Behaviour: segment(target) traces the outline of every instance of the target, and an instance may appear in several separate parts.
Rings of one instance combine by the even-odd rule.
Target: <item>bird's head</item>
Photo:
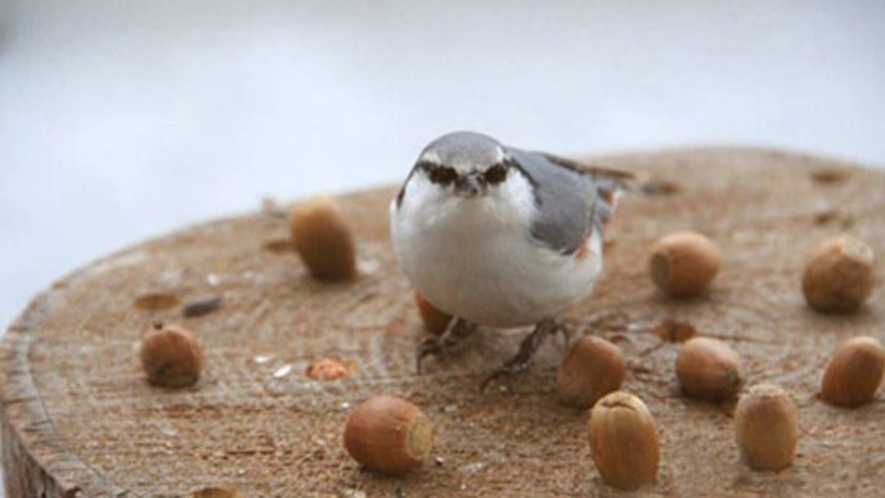
[[[420,175],[436,189],[464,198],[480,198],[504,184],[512,173],[512,163],[501,144],[491,137],[476,132],[455,132],[444,135],[430,143],[422,152],[417,161],[413,174]]]

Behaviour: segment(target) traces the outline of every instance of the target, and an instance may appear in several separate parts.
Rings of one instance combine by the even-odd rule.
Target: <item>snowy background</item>
[[[283,199],[399,182],[422,146],[438,134],[460,128],[482,130],[512,144],[569,154],[705,144],[769,145],[819,153],[875,165],[885,164],[885,1],[713,1],[440,1],[0,0],[0,323],[8,324],[34,293],[71,270],[109,252],[182,225],[255,208],[264,194]]]

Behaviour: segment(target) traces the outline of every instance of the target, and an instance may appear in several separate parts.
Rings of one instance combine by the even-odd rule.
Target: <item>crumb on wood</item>
[[[349,360],[340,360],[332,358],[325,358],[309,366],[306,371],[307,376],[313,380],[330,381],[343,379],[351,375],[356,368],[356,362]]]

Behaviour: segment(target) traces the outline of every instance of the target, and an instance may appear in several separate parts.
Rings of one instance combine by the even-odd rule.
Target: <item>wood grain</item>
[[[555,372],[563,347],[554,341],[544,346],[533,368],[516,382],[516,394],[477,391],[481,377],[514,351],[525,330],[483,330],[466,353],[443,362],[429,361],[425,375],[415,374],[414,347],[425,337],[408,283],[396,267],[388,240],[386,208],[396,189],[388,188],[339,197],[341,210],[355,229],[362,275],[354,284],[325,284],[311,281],[287,242],[286,218],[258,213],[192,227],[111,255],[64,278],[36,298],[3,338],[0,365],[4,470],[8,497],[188,496],[207,488],[237,489],[245,496],[485,496],[604,496],[616,493],[603,486],[592,464],[584,431],[586,413],[556,403]],[[624,388],[642,397],[656,418],[662,441],[662,464],[657,483],[637,495],[797,496],[880,495],[885,481],[885,405],[882,401],[858,410],[834,409],[814,399],[824,365],[838,342],[863,333],[885,340],[882,277],[870,303],[860,313],[843,317],[821,316],[805,307],[799,285],[806,252],[823,237],[847,231],[866,240],[880,255],[885,253],[885,175],[814,157],[763,150],[720,148],[596,157],[595,164],[638,172],[642,181],[624,201],[611,231],[605,273],[593,296],[567,316],[573,334],[596,334],[618,343],[627,353],[629,370]],[[799,407],[801,438],[795,467],[777,474],[751,472],[739,463],[733,435],[732,404],[714,405],[687,400],[679,394],[673,369],[676,347],[653,334],[655,325],[668,318],[691,323],[700,333],[724,339],[742,355],[749,383],[775,382],[790,392]],[[340,437],[349,408],[375,394],[399,395],[422,407],[437,427],[436,462],[401,480],[362,471],[345,453]],[[723,269],[708,296],[688,302],[671,302],[657,294],[646,273],[647,252],[655,238],[678,229],[697,229],[714,239],[723,249]],[[134,347],[154,321],[182,323],[197,334],[206,349],[206,370],[196,387],[173,392],[148,386],[139,370]],[[321,382],[305,376],[309,365],[328,357],[354,363],[355,371],[345,380]],[[221,308],[201,316],[184,318],[183,306],[206,297],[222,296]]]

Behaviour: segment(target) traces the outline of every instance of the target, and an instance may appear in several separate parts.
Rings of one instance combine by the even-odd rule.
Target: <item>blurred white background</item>
[[[255,208],[264,194],[283,199],[399,182],[422,146],[441,132],[465,128],[484,131],[515,145],[569,154],[720,143],[776,146],[835,156],[874,165],[885,163],[885,1],[718,1],[411,1],[51,0],[5,0],[0,7],[0,319],[8,324],[30,296],[70,270],[111,251],[188,223]]]

